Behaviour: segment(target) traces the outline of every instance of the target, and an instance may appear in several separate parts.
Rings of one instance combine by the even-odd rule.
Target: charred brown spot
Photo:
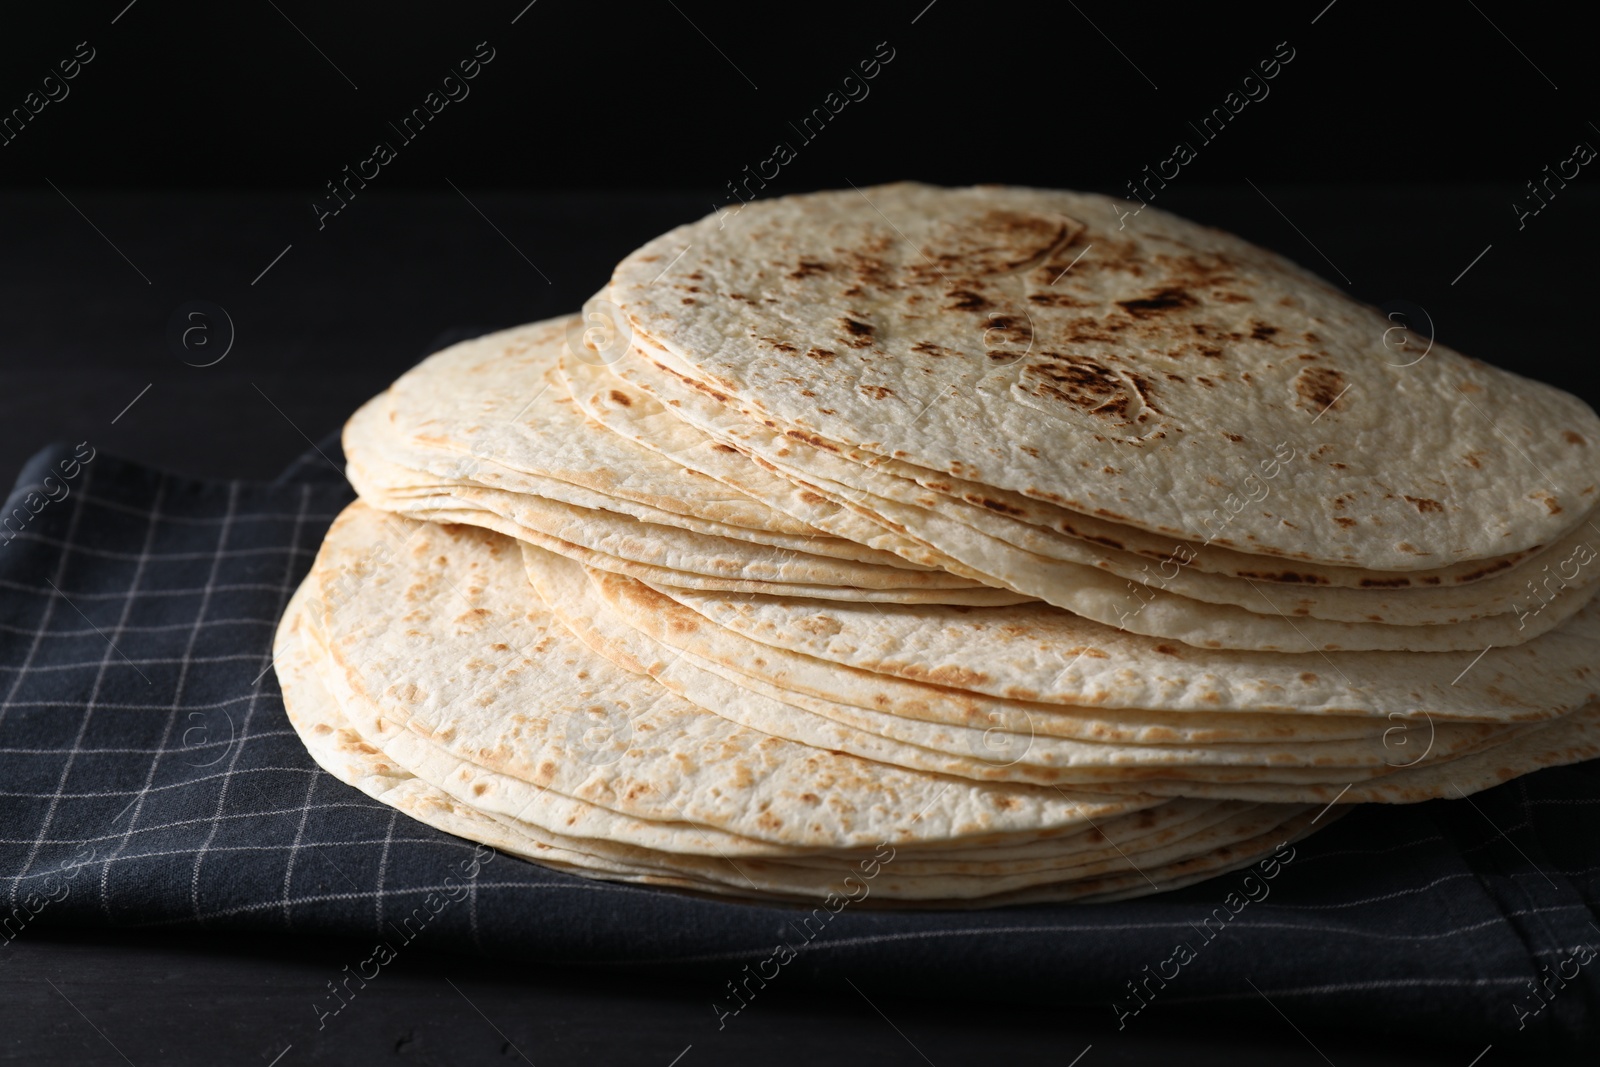
[[[866,347],[870,345],[874,329],[871,325],[848,317],[844,317],[839,320],[849,336],[844,341],[853,347]]]
[[[1585,438],[1581,435],[1571,430],[1563,432],[1563,438],[1566,442],[1577,445],[1582,445],[1586,444]]]
[[[1496,561],[1455,579],[1456,581],[1464,583],[1470,582],[1505,569],[1513,565],[1513,561],[1508,559]]]
[[[1170,287],[1160,290],[1146,297],[1116,302],[1135,318],[1145,319],[1171,311],[1192,308],[1197,302],[1193,296],[1181,289]]]
[[[831,350],[813,347],[804,354],[808,357],[823,363],[831,361],[836,358],[836,353]]]
[[[1255,323],[1252,328],[1251,333],[1251,337],[1256,340],[1268,340],[1279,332],[1277,327],[1262,323]]]
[[[894,395],[894,391],[888,387],[884,386],[861,386],[860,390],[863,394],[873,398],[881,400]]]
[[[1083,358],[1047,355],[1048,362],[1030,365],[1023,369],[1023,377],[1032,379],[1032,391],[1041,398],[1048,397],[1069,403],[1090,413],[1120,420],[1128,416],[1132,403],[1127,386],[1123,379],[1110,369]]]
[[[1348,528],[1357,525],[1356,520],[1346,517],[1334,517],[1334,521],[1342,527]]]
[[[714,450],[727,453],[737,454],[738,450],[731,446],[721,443],[717,443],[712,446]]]
[[[912,351],[937,358],[946,356],[955,355],[952,351],[932,342],[926,341],[920,341],[910,347]]]
[[[795,270],[790,273],[789,277],[795,279],[802,279],[813,275],[828,272],[831,268],[829,264],[813,260],[801,259]]]
[[[1171,656],[1176,656],[1179,654],[1177,649],[1167,644],[1158,644],[1155,648],[1155,652]]]
[[[1426,498],[1417,498],[1402,494],[1404,499],[1413,504],[1420,513],[1437,512],[1442,513],[1445,507],[1438,501]]]
[[[1344,379],[1340,373],[1332,368],[1320,367],[1304,369],[1295,379],[1295,388],[1300,397],[1319,412],[1331,407],[1343,394],[1345,387]]]
[[[839,452],[839,448],[831,442],[820,436],[811,432],[791,429],[784,432],[784,435],[822,449],[835,453]]]
[[[1243,436],[1229,432],[1223,432],[1223,436],[1229,440],[1235,442],[1241,442],[1244,440]]]
[[[1041,292],[1028,295],[1029,301],[1038,305],[1056,307],[1072,307],[1077,308],[1094,306],[1091,302],[1082,300],[1071,296],[1065,293],[1045,292]]]
[[[968,290],[953,290],[945,295],[951,302],[946,309],[951,310],[978,311],[986,310],[993,306],[991,302],[978,293]]]
[[[1256,579],[1278,583],[1301,584],[1315,584],[1319,585],[1330,584],[1327,578],[1317,575],[1291,571],[1279,571],[1277,572],[1238,572],[1240,577],[1251,579]]]
[[[610,390],[609,395],[610,399],[615,403],[625,407],[631,406],[631,399],[625,394],[617,390]]]

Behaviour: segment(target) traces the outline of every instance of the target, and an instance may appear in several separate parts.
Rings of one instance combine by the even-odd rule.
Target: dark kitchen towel
[[[1129,1029],[1173,1008],[1262,1022],[1265,1001],[1310,1037],[1354,1025],[1525,1049],[1594,1037],[1600,933],[1593,907],[1600,884],[1600,776],[1593,765],[1550,769],[1463,801],[1362,809],[1295,847],[1286,863],[1127,903],[953,912],[845,908],[801,923],[805,910],[724,902],[558,874],[429,829],[339,783],[313,765],[286,720],[269,656],[275,622],[334,516],[351,498],[336,441],[325,441],[273,483],[208,482],[171,476],[69,445],[45,449],[26,466],[0,517],[0,892],[5,894],[0,952],[34,926],[197,926],[353,936],[373,945],[352,957],[366,974],[413,940],[436,948],[678,974],[706,986],[708,1027],[727,1026],[772,983],[851,979],[860,988],[1088,1005]]]

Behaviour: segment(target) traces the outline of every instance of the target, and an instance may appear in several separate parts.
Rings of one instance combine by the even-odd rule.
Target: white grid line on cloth
[[[93,495],[84,489],[76,495],[87,503],[132,516],[143,518],[147,514],[144,509]],[[226,520],[218,517],[175,515],[162,516],[164,522],[175,525],[209,526],[222,524]],[[238,523],[266,521],[284,522],[293,520],[295,515],[284,512],[247,512],[237,515],[234,521]],[[331,520],[337,516],[337,511],[310,513],[307,518]]]
[[[381,849],[375,886],[378,895],[375,900],[375,927],[381,930],[384,918],[382,893],[386,879],[389,853],[394,840],[394,831],[399,813],[398,809],[391,809],[383,843]]]
[[[251,729],[263,687],[255,684],[251,690],[249,702],[237,747],[231,756],[218,792],[217,808],[212,817],[210,830],[205,840],[196,852],[191,877],[191,901],[197,923],[204,923],[200,902],[200,880],[201,868],[222,823],[225,807],[238,761],[251,737]],[[291,592],[297,555],[289,554],[282,577],[275,615],[281,616]],[[297,548],[303,534],[305,518],[310,500],[310,487],[302,485],[296,521],[291,534],[291,544]],[[276,631],[275,627],[265,649],[255,661],[263,674],[271,662]]]
[[[259,660],[255,653],[236,653],[210,656],[129,658],[122,661],[135,667],[169,665],[181,665],[185,667],[195,664],[230,662],[240,660]],[[0,664],[0,671],[12,671],[42,673],[77,670],[97,666],[97,661],[86,661],[76,663],[47,665],[27,667],[16,667]]]
[[[310,777],[304,803],[301,809],[301,815],[285,866],[282,901],[284,924],[286,929],[292,927],[292,911],[290,903],[290,893],[294,869],[306,825],[309,820],[313,797],[318,786],[322,780],[323,775],[317,774]]]
[[[119,747],[97,748],[83,747],[78,750],[83,754],[123,754],[127,755],[152,754],[159,749],[148,747]],[[38,748],[6,747],[0,746],[0,755],[14,754],[19,755],[47,755],[64,754],[71,750],[60,748]],[[185,746],[187,751],[200,751],[208,748],[234,743],[229,741],[216,741]],[[265,738],[270,737],[297,736],[291,728],[286,730],[266,731],[256,736]],[[101,703],[102,708],[110,706]]]
[[[574,877],[563,881],[508,881],[482,884],[482,888],[515,890],[534,889],[553,889],[567,891],[654,896],[658,891],[649,887]],[[361,901],[371,896],[376,890],[307,893],[291,898],[287,903],[291,907],[309,904],[339,901]],[[209,920],[278,909],[284,906],[284,900],[272,899],[233,906],[208,913]],[[441,883],[382,890],[386,896],[395,897],[431,893],[447,893],[453,886]],[[190,924],[192,920],[185,916],[132,924],[138,927],[155,927]]]
[[[97,700],[108,669],[117,653],[115,638],[121,636],[121,628],[132,609],[137,589],[143,578],[156,530],[156,522],[167,481],[163,478],[158,482],[150,511],[143,545],[144,553],[131,578],[117,623],[113,628],[113,636],[107,637],[107,647],[98,666],[88,699],[83,708],[71,751],[66,754],[56,788],[22,867],[13,878],[8,901],[14,909],[22,881],[42,850],[42,842],[63,799],[65,787],[96,709]],[[59,570],[63,570],[72,553],[70,543],[77,529],[76,512],[69,522],[68,546],[63,548]],[[41,630],[49,624],[47,618],[41,622]],[[53,597],[47,605],[47,610],[55,605]]]
[[[77,799],[147,795],[175,789],[184,789],[203,782],[226,776],[226,771],[183,781],[154,786],[147,789],[120,789],[60,794],[65,799]],[[319,767],[270,766],[240,770],[236,774],[279,773],[318,774],[323,773]],[[40,799],[50,797],[51,793],[20,791],[0,791],[0,797],[11,797]]]
[[[131,851],[104,859],[106,863],[130,862],[145,859],[196,855],[193,848],[175,848],[139,852]],[[289,851],[293,846],[289,844],[211,845],[207,852],[266,854]],[[345,849],[355,846],[381,846],[383,838],[304,841],[298,846],[302,849]],[[394,838],[396,842],[434,845],[455,843],[442,841],[429,837],[401,837]],[[21,880],[50,877],[60,871],[41,871],[33,874],[21,876]],[[281,905],[281,898],[267,903],[273,906]],[[320,804],[314,809],[319,812],[327,809]],[[412,890],[400,889],[392,892],[401,894]],[[472,849],[469,845],[463,847],[468,851]],[[65,842],[72,845],[79,842]]]
[[[37,595],[46,597],[44,613],[33,635],[33,639],[23,663],[24,668],[34,661],[43,639],[42,635],[54,613],[56,598],[41,590],[30,590]],[[19,671],[8,690],[5,698],[0,703],[0,726],[4,725],[6,717],[25,673]],[[68,522],[68,540],[72,538],[81,516],[84,496],[81,492],[75,499]],[[63,582],[71,553],[67,550],[63,550],[57,565],[54,579],[58,587]],[[84,471],[85,489],[93,477],[93,467]]]
[[[297,806],[263,811],[245,811],[218,816],[204,815],[140,827],[135,833],[143,834],[209,823],[216,819],[226,821],[244,819],[263,819],[298,813],[301,809]],[[393,810],[380,802],[363,796],[363,800],[341,801],[329,801],[319,806],[319,810],[331,810],[346,809],[376,811]],[[115,839],[122,836],[120,831],[103,835],[62,839],[46,839],[44,843],[58,845],[85,844]],[[0,844],[16,844],[27,843],[32,838],[0,838]],[[377,838],[370,843],[379,843]],[[273,846],[259,846],[265,849]]]
[[[265,592],[277,590],[275,585],[264,583],[235,583],[231,584],[218,584],[210,592],[233,592],[242,591]],[[139,595],[146,598],[194,596],[208,592],[204,586],[196,588],[147,590]],[[116,600],[126,595],[120,592],[98,593],[85,591],[63,590],[74,599],[92,601]],[[6,580],[0,578],[0,588],[42,596],[48,593],[46,589]]]
[[[262,555],[288,554],[292,557],[313,557],[316,549],[304,548],[297,544],[289,546],[265,546],[230,549],[215,553],[196,551],[161,553],[162,562],[210,560],[214,558],[231,559]],[[107,559],[131,561],[138,559],[138,554],[82,545],[73,545],[71,550],[80,555]],[[25,530],[13,535],[12,541],[28,541],[50,547],[62,548],[66,547],[63,542],[45,535]]]
[[[78,638],[97,635],[98,631],[91,628],[76,630],[58,630],[42,631],[34,627],[18,627],[0,621],[0,631],[28,636],[37,634],[46,638]],[[131,624],[125,627],[123,632],[127,634],[152,634],[169,632],[188,628],[192,624],[185,622],[160,624]],[[228,625],[275,625],[275,620],[251,617],[212,620],[208,627]]]
[[[167,742],[176,726],[191,665],[187,660],[193,653],[209,607],[222,562],[220,556],[213,559],[199,607],[185,647],[185,657],[174,685],[173,697],[166,725],[161,735],[161,748],[152,756],[143,788],[133,801],[127,831],[101,867],[100,883],[102,908],[108,921],[113,919],[110,905],[109,876],[112,861],[120,855],[130,839],[140,817],[149,788],[153,785],[166,749]],[[229,482],[227,506],[224,518],[230,520],[237,510],[239,483]],[[219,526],[217,549],[219,554],[225,546],[232,528],[231,521],[225,521]]]
[[[145,711],[157,711],[166,710],[166,704],[117,703],[103,702],[100,707],[110,710]],[[215,710],[246,702],[251,698],[249,693],[210,703],[189,705],[189,710]],[[11,706],[19,709],[32,708],[77,707],[75,702],[63,700],[42,700],[38,701],[15,701]]]

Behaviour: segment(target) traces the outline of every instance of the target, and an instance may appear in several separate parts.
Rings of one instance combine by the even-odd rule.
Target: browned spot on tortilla
[[[844,340],[847,345],[858,348],[868,347],[872,344],[873,327],[866,323],[847,317],[842,317],[840,321],[848,335]]]
[[[1059,400],[1118,423],[1126,421],[1132,412],[1133,398],[1124,379],[1110,369],[1084,357],[1043,353],[1043,361],[1023,367],[1022,376],[1035,396]],[[1148,404],[1148,382],[1136,378],[1133,382],[1135,392]]]
[[[826,363],[831,361],[836,358],[836,353],[831,350],[813,347],[805,353],[806,356],[815,360]]]
[[[473,785],[473,794],[480,797],[487,789],[487,784],[481,782]]]
[[[1223,435],[1229,440],[1235,442],[1240,442],[1244,440],[1244,436],[1228,432],[1223,432]]]
[[[1254,323],[1251,332],[1251,338],[1258,340],[1268,340],[1279,332],[1277,327],[1262,323]]]
[[[928,341],[920,341],[911,346],[911,351],[937,358],[956,354],[950,350],[939,345]]]
[[[1341,526],[1346,528],[1355,526],[1357,524],[1356,520],[1346,517],[1340,516],[1334,518],[1334,521]]]
[[[1176,656],[1179,654],[1177,649],[1167,644],[1160,644],[1155,647],[1155,651],[1159,653],[1171,656]]]
[[[1094,306],[1091,302],[1073,297],[1065,293],[1047,292],[1037,292],[1029,295],[1028,300],[1033,303],[1044,306],[1063,307],[1089,307]]]
[[[1240,577],[1289,584],[1329,584],[1329,580],[1323,576],[1291,571],[1263,572],[1242,572],[1237,572]]]
[[[1302,672],[1299,677],[1301,681],[1307,684],[1313,684],[1318,681],[1318,677],[1315,673],[1309,672]]]
[[[611,390],[609,394],[611,400],[616,403],[625,407],[631,406],[631,400],[627,395],[617,390]]]
[[[1435,512],[1443,513],[1445,507],[1438,501],[1426,498],[1418,498],[1402,494],[1403,498],[1414,505],[1420,513]]]
[[[981,295],[970,290],[958,290],[951,291],[945,295],[952,302],[946,306],[946,310],[983,311],[993,306],[991,302]]]
[[[739,451],[734,447],[723,443],[716,443],[711,447],[717,451],[733,454],[735,454]]]
[[[895,394],[891,388],[884,386],[864,386],[860,386],[860,390],[863,394],[876,399],[884,399]]]
[[[802,279],[813,275],[827,272],[831,269],[830,265],[822,262],[813,260],[801,259],[796,269],[788,274],[791,279]]]
[[[784,435],[825,450],[838,453],[840,449],[835,444],[816,434],[806,431],[792,429],[784,431]]]
[[[1197,302],[1193,296],[1179,288],[1167,287],[1145,297],[1116,302],[1135,318],[1145,319],[1161,315],[1167,312],[1185,309],[1195,306]]]
[[[1345,386],[1343,376],[1336,370],[1326,367],[1306,368],[1295,378],[1295,388],[1300,397],[1320,413],[1334,404],[1341,396]]]
[[[1587,444],[1585,438],[1581,435],[1573,431],[1569,430],[1563,433],[1563,439],[1567,442],[1572,444],[1581,445]]]
[[[1456,582],[1470,582],[1485,576],[1507,568],[1513,565],[1513,560],[1500,560],[1485,565],[1474,571],[1456,578]]]
[[[687,305],[693,305],[697,303],[695,299],[691,297],[684,297],[681,301],[682,304]]]

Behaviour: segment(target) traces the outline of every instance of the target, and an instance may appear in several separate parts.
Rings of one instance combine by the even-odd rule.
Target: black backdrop
[[[1560,7],[1477,0],[1432,4],[1313,0],[1267,5],[968,0],[716,5],[705,0],[422,2],[312,4],[302,0],[241,0],[235,3],[102,0],[7,10],[0,40],[0,108],[15,108],[83,40],[96,52],[69,92],[0,152],[0,184],[40,188],[44,176],[78,187],[267,187],[301,191],[309,202],[344,165],[353,164],[482,40],[496,58],[378,182],[385,188],[442,187],[446,177],[481,187],[718,189],[770,155],[775,142],[794,141],[798,156],[769,190],[779,192],[914,176],[941,183],[1000,181],[1113,190],[1196,135],[1190,129],[1284,41],[1294,57],[1184,173],[1183,182],[1503,182],[1507,198],[1594,131],[1592,39]],[[883,43],[895,56],[821,134],[802,146],[792,128]]]

